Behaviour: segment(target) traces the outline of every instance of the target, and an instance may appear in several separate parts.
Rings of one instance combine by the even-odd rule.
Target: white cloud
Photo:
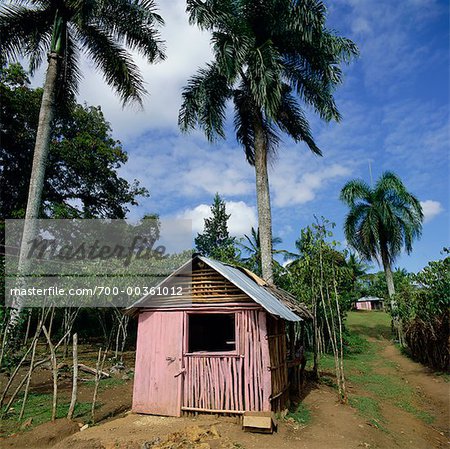
[[[200,189],[204,190],[207,194],[214,194],[218,192],[225,195],[233,196],[250,194],[254,187],[250,179],[245,176],[248,172],[232,167],[233,163],[230,159],[231,164],[227,164],[226,159],[222,165],[218,165],[214,162],[204,162],[200,165],[192,168],[183,174],[183,178],[186,186],[191,186],[194,193]],[[232,159],[243,156],[235,154]],[[189,187],[186,193],[192,191]]]
[[[281,166],[272,177],[272,181],[274,197],[274,205],[278,207],[284,207],[307,203],[315,199],[318,191],[326,187],[329,181],[349,175],[352,170],[339,164],[335,164],[304,173],[298,171],[298,165],[294,164],[290,168],[285,164],[280,164]]]
[[[231,215],[228,222],[228,228],[231,235],[239,237],[249,233],[252,227],[257,227],[257,215],[254,207],[248,205],[242,201],[226,201],[226,212]],[[203,231],[204,219],[210,217],[211,214],[210,205],[205,204],[201,204],[192,209],[187,209],[177,215],[177,218],[187,219],[192,220],[192,229],[194,234],[200,233]]]
[[[424,217],[424,221],[425,223],[431,220],[442,212],[445,211],[440,202],[432,200],[426,200],[420,202],[423,211]]]
[[[372,30],[370,25],[369,22],[365,19],[361,17],[357,17],[353,22],[351,25],[352,32],[356,34],[366,34],[371,33]]]

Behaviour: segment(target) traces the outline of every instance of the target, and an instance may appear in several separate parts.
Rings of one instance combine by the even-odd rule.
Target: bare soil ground
[[[78,424],[64,420],[43,424],[30,430],[0,440],[1,448],[108,449],[286,449],[347,449],[358,448],[441,449],[449,447],[449,384],[445,376],[440,376],[407,358],[386,337],[386,330],[376,326],[365,328],[359,324],[360,317],[353,325],[354,329],[369,339],[370,345],[367,354],[347,360],[348,384],[350,405],[339,404],[332,383],[332,377],[326,369],[323,374],[325,383],[317,384],[307,383],[304,390],[303,407],[309,410],[309,417],[303,423],[290,419],[279,420],[278,432],[268,435],[243,432],[237,418],[202,415],[194,417],[173,418],[119,413],[119,417],[111,418],[80,432]],[[131,396],[131,381],[102,390],[99,399],[111,413],[129,403]]]

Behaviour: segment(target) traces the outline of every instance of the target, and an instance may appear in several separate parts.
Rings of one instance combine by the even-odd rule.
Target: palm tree
[[[281,135],[285,133],[296,142],[303,141],[314,154],[321,155],[321,151],[314,141],[308,122],[299,102],[304,102],[324,120],[340,120],[340,115],[334,102],[333,93],[336,86],[342,82],[341,63],[349,61],[358,51],[356,45],[348,39],[339,36],[325,27],[326,9],[322,2],[317,0],[187,0],[187,9],[190,22],[212,33],[211,41],[215,59],[190,79],[182,94],[183,100],[179,115],[179,125],[184,132],[198,126],[204,131],[208,140],[213,141],[218,137],[225,138],[224,126],[227,103],[230,99],[234,107],[234,126],[237,140],[243,147],[248,162],[255,167],[258,217],[261,236],[262,275],[267,282],[273,283],[272,257],[271,214],[267,164],[279,144]]]
[[[103,74],[105,80],[119,95],[124,105],[131,102],[141,103],[145,92],[143,79],[129,52],[125,50],[125,46],[145,56],[148,62],[152,63],[165,58],[156,26],[163,24],[162,18],[157,14],[153,0],[16,0],[0,7],[0,33],[2,41],[0,60],[7,60],[28,57],[30,61],[30,72],[34,72],[46,58],[48,62],[39,117],[25,219],[19,263],[19,272],[25,273],[29,264],[25,257],[30,243],[36,235],[36,220],[39,216],[52,121],[55,116],[57,107],[64,103],[69,103],[75,96],[81,76],[79,65],[80,52],[85,53]]]
[[[247,253],[247,257],[243,257],[242,260],[250,269],[252,271],[259,276],[263,275],[262,274],[261,257],[261,242],[259,229],[257,230],[252,226],[250,235],[245,234],[243,240],[245,243],[242,242],[238,245]],[[284,250],[274,250],[273,247],[282,243],[282,239],[278,237],[272,237],[272,254],[284,254],[287,252]],[[273,261],[274,264],[278,262]]]
[[[398,331],[401,339],[400,323],[396,317],[395,289],[393,280],[392,265],[403,249],[409,254],[412,250],[412,242],[421,235],[423,218],[422,208],[418,199],[407,191],[399,177],[390,171],[383,173],[373,188],[361,180],[351,180],[343,187],[340,197],[350,208],[344,224],[344,232],[349,245],[355,249],[361,257],[368,261],[381,261],[385,274],[391,306],[394,316],[394,324]]]

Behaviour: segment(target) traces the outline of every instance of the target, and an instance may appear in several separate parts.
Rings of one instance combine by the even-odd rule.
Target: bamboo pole
[[[42,327],[42,328],[47,340],[49,346],[51,357],[52,368],[53,378],[53,392],[52,411],[52,415],[51,420],[55,422],[57,410],[57,399],[58,389],[57,380],[58,372],[56,358],[56,353],[55,348],[50,339],[50,335],[45,326]]]
[[[93,424],[95,421],[95,406],[97,398],[99,382],[102,376],[102,373],[107,354],[107,350],[106,348],[103,354],[103,358],[101,358],[102,350],[100,347],[99,351],[96,366],[96,370],[95,383],[93,397],[91,411],[91,416]]]
[[[37,344],[38,340],[36,339],[35,338],[33,345],[32,353],[31,358],[30,367],[28,372],[26,384],[24,394],[23,401],[21,409],[19,416],[19,421],[21,421],[23,417],[24,412],[26,403],[27,401],[29,388],[31,379],[31,375],[34,368],[34,362]]]
[[[78,345],[77,333],[74,333],[73,336],[73,376],[72,393],[71,400],[67,416],[67,419],[71,420],[73,418],[74,412],[75,407],[77,399],[77,392],[78,370],[78,358],[77,343]]]
[[[96,365],[96,369],[95,382],[93,397],[91,409],[91,417],[93,424],[95,421],[95,405],[97,397],[98,388],[99,380],[100,362],[101,358],[102,350],[100,347],[98,354]]]

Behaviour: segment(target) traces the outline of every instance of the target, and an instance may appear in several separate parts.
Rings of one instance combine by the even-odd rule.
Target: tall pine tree
[[[228,220],[231,215],[226,213],[226,208],[225,201],[216,192],[211,208],[211,216],[204,219],[204,229],[202,234],[198,234],[195,240],[196,249],[201,255],[215,259],[223,262],[232,263],[238,261],[238,251],[236,247],[236,238],[229,235],[228,227]]]

